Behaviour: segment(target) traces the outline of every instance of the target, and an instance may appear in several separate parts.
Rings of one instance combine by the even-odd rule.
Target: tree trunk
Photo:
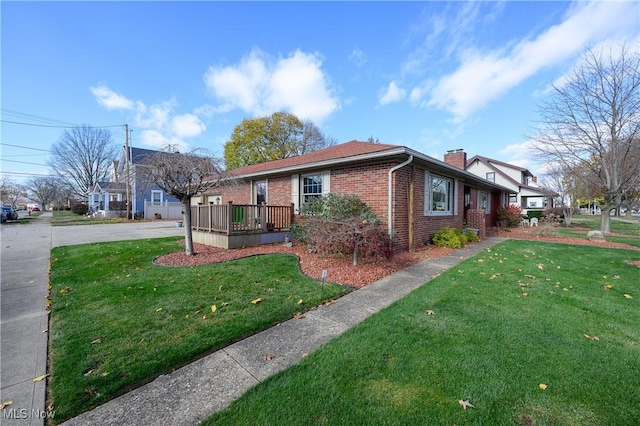
[[[601,212],[601,218],[600,231],[605,234],[610,233],[610,213],[611,211],[614,207],[610,205],[606,205],[602,207]]]
[[[187,256],[191,256],[195,254],[193,246],[193,242],[191,224],[191,217],[190,198],[185,199],[181,200],[181,204],[183,216],[183,224],[185,231],[185,251]]]

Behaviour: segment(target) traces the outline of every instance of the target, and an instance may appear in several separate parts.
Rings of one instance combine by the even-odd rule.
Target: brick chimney
[[[455,150],[450,150],[445,154],[444,159],[445,163],[466,171],[466,167],[467,157],[466,152],[462,149],[457,149]]]

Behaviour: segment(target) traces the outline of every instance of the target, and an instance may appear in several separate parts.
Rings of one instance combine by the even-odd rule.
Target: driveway
[[[48,414],[45,410],[46,380],[34,380],[46,374],[48,317],[46,306],[50,253],[52,247],[95,242],[153,238],[184,235],[184,229],[175,227],[175,222],[159,221],[122,224],[51,227],[50,222],[51,213],[43,213],[30,225],[4,224],[0,227],[1,254],[0,286],[0,404],[12,401],[0,414],[0,424],[5,425],[43,425]]]

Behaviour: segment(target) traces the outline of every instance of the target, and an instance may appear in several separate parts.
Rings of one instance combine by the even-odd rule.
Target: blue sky
[[[635,52],[640,49],[640,1],[366,2],[2,2],[1,7],[1,171],[17,181],[35,175],[50,174],[47,151],[69,125],[109,126],[115,142],[124,143],[124,123],[132,129],[132,146],[155,149],[172,142],[187,149],[203,147],[219,157],[235,126],[245,119],[283,110],[313,121],[326,135],[340,142],[378,138],[380,142],[407,146],[441,160],[446,150],[463,148],[469,156],[477,154],[527,167],[536,174],[540,169],[527,151],[527,135],[538,119],[535,107],[549,94],[549,83],[561,82],[587,48],[599,48],[627,41]]]

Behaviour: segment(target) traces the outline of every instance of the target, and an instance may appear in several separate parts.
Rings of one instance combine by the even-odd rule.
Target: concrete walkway
[[[46,306],[50,253],[52,247],[92,242],[151,238],[183,235],[185,229],[175,228],[175,222],[163,221],[128,224],[52,227],[49,221],[52,213],[43,213],[30,224],[1,224],[0,230],[0,403],[13,402],[0,412],[0,425],[43,425],[48,414],[45,410],[46,379],[34,383],[33,379],[47,373],[47,344],[48,314]]]

